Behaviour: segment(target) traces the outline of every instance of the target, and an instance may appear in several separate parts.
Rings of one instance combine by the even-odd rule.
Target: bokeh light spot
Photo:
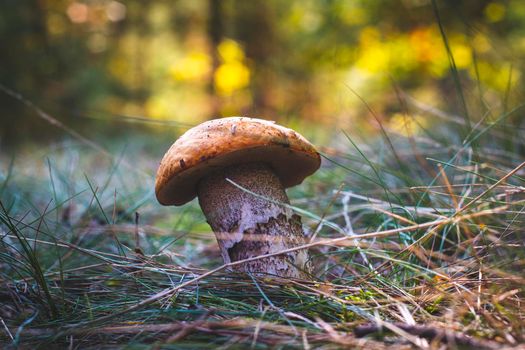
[[[220,65],[216,71],[214,76],[214,80],[216,91],[221,95],[227,96],[232,95],[235,91],[239,90],[248,86],[250,81],[250,70],[244,65],[240,62],[229,62]]]
[[[211,62],[210,57],[206,54],[202,52],[195,52],[191,52],[183,58],[175,63],[170,67],[170,74],[174,80],[181,81],[197,81],[201,80],[208,75],[211,69]]]
[[[68,6],[67,11],[66,11],[69,18],[73,23],[83,23],[87,21],[88,20],[89,10],[88,6],[86,4],[75,2],[74,2]]]
[[[493,23],[501,21],[504,17],[506,12],[506,9],[504,5],[500,3],[496,2],[491,2],[486,6],[484,10],[484,14],[488,21]]]
[[[238,61],[243,60],[245,56],[243,51],[240,45],[236,42],[229,39],[225,39],[219,44],[217,48],[219,54],[221,58],[224,62]]]
[[[117,1],[110,1],[106,8],[106,14],[109,20],[113,22],[115,22],[123,20],[126,16],[126,7],[124,4]]]

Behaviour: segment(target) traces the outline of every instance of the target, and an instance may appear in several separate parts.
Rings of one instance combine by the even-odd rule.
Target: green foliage
[[[179,2],[164,1],[65,1],[7,0],[8,11],[0,11],[0,50],[4,53],[0,70],[0,83],[23,94],[61,119],[83,128],[91,119],[149,121],[149,125],[166,120],[181,124],[193,124],[212,117],[244,114],[288,121],[305,120],[356,128],[368,133],[378,127],[377,121],[403,134],[408,129],[432,128],[432,124],[416,113],[407,119],[406,98],[393,92],[398,90],[427,104],[466,117],[463,136],[469,132],[468,125],[493,116],[522,100],[524,50],[520,40],[524,31],[525,6],[521,1],[425,2],[412,0],[394,1],[267,1],[245,2],[236,0]],[[47,125],[28,122],[28,115],[11,99],[0,94],[2,120],[17,129],[17,137],[3,129],[1,136],[10,143],[45,138],[51,131],[40,132]],[[358,98],[342,92],[347,85],[374,106],[378,118],[373,118]],[[519,117],[511,117],[508,125],[520,125]],[[479,92],[463,94],[465,86],[471,87]],[[115,129],[114,125],[106,123],[103,129]],[[491,103],[500,100],[501,107]]]

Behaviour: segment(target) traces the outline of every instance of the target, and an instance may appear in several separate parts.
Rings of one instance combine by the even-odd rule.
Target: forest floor
[[[7,349],[59,348],[80,349],[124,348],[129,349],[325,349],[353,348],[396,349],[427,348],[473,348],[482,349],[525,348],[525,241],[524,236],[525,184],[524,131],[509,121],[522,107],[482,121],[468,129],[464,119],[452,115],[437,121],[431,130],[421,129],[417,134],[399,135],[385,127],[383,135],[366,142],[342,130],[329,145],[318,147],[323,156],[323,167],[313,176],[289,192],[294,209],[302,216],[314,269],[311,280],[282,279],[234,273],[223,265],[215,239],[196,202],[180,208],[161,207],[155,200],[153,186],[159,151],[148,136],[105,144],[89,142],[75,134],[49,146],[24,146],[0,158],[0,344]],[[426,110],[432,119],[442,115]]]

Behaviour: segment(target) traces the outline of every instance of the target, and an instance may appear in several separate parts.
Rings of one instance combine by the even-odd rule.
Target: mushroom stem
[[[289,200],[281,182],[270,166],[263,163],[245,163],[224,168],[203,178],[198,184],[198,197],[200,205],[211,227],[215,233],[225,264],[270,253],[274,253],[304,244],[305,240],[300,217],[292,212],[289,208],[279,203],[289,204]],[[235,266],[235,270],[246,272],[273,274],[282,277],[307,278],[310,271],[308,253],[305,249],[256,260]],[[226,178],[260,196],[256,196],[235,186],[226,180]]]

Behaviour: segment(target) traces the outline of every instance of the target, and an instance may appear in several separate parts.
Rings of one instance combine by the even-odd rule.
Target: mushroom
[[[228,263],[277,252],[304,244],[305,238],[300,217],[291,211],[285,189],[299,184],[320,167],[320,155],[306,139],[295,131],[265,120],[243,117],[230,117],[207,121],[189,130],[177,139],[164,156],[158,169],[155,187],[156,197],[161,204],[180,206],[190,201],[197,196],[201,208],[217,239],[223,260]],[[233,266],[234,270],[260,274],[265,273],[283,277],[308,278],[310,267],[307,249],[290,252],[254,260]]]

